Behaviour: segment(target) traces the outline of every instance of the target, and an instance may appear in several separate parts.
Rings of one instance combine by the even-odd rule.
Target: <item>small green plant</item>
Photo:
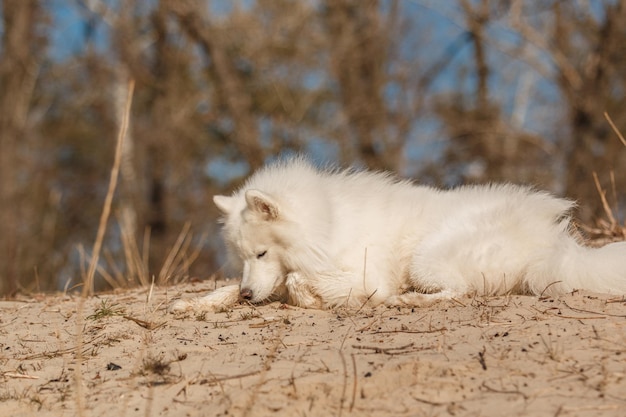
[[[116,303],[112,303],[107,299],[103,299],[101,303],[100,307],[96,309],[94,313],[88,316],[87,315],[87,319],[92,320],[98,320],[107,317],[123,315],[124,311],[122,307],[117,307],[120,305]]]

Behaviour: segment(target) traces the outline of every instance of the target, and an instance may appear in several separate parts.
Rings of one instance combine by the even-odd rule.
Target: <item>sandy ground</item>
[[[339,416],[362,415],[389,416],[626,416],[626,300],[604,295],[578,292],[553,299],[521,296],[499,297],[469,297],[440,303],[427,309],[364,308],[359,311],[318,311],[273,304],[257,307],[239,306],[229,311],[177,318],[167,313],[166,307],[174,297],[191,297],[210,290],[216,283],[206,282],[152,290],[141,289],[102,295],[82,301],[78,296],[54,295],[0,302],[0,416],[280,416]]]

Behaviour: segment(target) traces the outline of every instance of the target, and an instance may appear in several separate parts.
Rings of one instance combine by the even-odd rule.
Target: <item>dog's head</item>
[[[273,296],[282,295],[285,290],[284,283],[288,272],[284,262],[286,240],[280,238],[284,231],[286,222],[278,202],[268,194],[257,190],[250,189],[245,191],[243,202],[240,195],[230,196],[214,196],[214,201],[219,210],[225,215],[224,222],[224,236],[230,252],[234,252],[240,263],[242,270],[242,278],[240,294],[243,299],[256,303],[261,302]]]

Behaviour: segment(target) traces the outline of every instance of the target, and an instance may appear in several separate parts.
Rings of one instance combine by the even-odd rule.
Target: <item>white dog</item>
[[[472,291],[492,295],[515,293],[553,295],[579,289],[618,294],[626,294],[626,241],[597,248],[583,247],[570,233],[570,210],[574,203],[532,189],[511,185],[471,186],[444,191],[400,181],[389,174],[358,171],[318,170],[303,158],[294,158],[267,166],[256,173],[233,196],[214,196],[214,202],[223,214],[223,233],[232,263],[242,275],[241,284],[222,287],[203,297],[175,302],[171,311],[199,311],[226,307],[243,300],[253,303],[277,300],[298,306],[317,308],[339,306],[386,305],[423,306],[443,298],[452,298]]]

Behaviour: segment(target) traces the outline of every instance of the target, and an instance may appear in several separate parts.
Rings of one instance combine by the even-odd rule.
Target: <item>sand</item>
[[[85,299],[72,295],[44,295],[0,302],[0,416],[449,416],[626,416],[626,299],[579,291],[556,298],[521,296],[492,297],[470,296],[415,310],[380,307],[355,310],[308,310],[276,303],[263,306],[238,306],[227,311],[179,318],[167,313],[166,306],[176,297],[191,297],[210,290],[217,284],[208,281],[165,288],[126,290]]]

